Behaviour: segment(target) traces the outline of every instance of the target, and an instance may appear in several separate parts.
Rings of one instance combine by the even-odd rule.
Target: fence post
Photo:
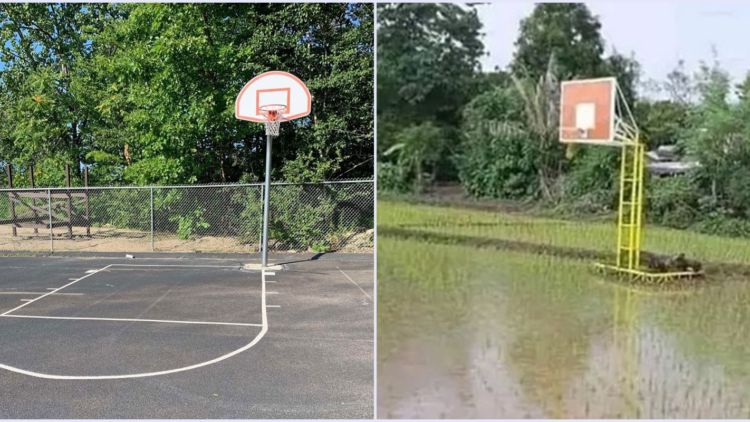
[[[155,249],[154,244],[154,190],[153,186],[151,187],[150,188],[150,216],[151,238],[151,250],[153,253]]]
[[[6,164],[6,169],[8,181],[8,187],[12,190],[8,192],[9,203],[11,212],[12,226],[12,232],[13,238],[17,236],[17,219],[14,197],[16,199],[18,195],[12,191],[13,187],[13,171],[11,162]]]
[[[48,204],[49,224],[50,246],[50,252],[52,253],[54,252],[53,235],[53,225],[52,220],[53,220],[52,216],[51,189],[48,189]]]

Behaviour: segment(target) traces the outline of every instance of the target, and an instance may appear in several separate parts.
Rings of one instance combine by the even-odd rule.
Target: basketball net
[[[266,118],[265,124],[266,134],[268,136],[278,136],[280,129],[280,124],[282,120],[284,110],[286,110],[286,106],[278,104],[269,104],[261,107],[261,112]]]
[[[278,111],[269,111],[266,115],[267,119],[265,123],[266,136],[278,136],[280,131],[280,126],[281,120],[279,119],[280,115],[279,115]]]

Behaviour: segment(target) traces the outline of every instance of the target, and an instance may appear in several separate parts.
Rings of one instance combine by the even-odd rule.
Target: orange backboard
[[[616,78],[606,78],[566,81],[561,83],[560,110],[560,141],[564,143],[579,143],[613,145],[621,144],[615,141],[615,131],[617,84]]]

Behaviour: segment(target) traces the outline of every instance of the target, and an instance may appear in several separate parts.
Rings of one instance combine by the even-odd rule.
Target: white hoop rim
[[[266,105],[259,106],[259,109],[264,112],[269,112],[276,111],[280,113],[280,114],[285,111],[286,111],[287,106],[284,104],[264,104]]]

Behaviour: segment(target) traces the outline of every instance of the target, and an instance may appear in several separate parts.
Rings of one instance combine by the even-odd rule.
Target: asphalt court
[[[234,257],[199,258],[194,256],[168,258],[0,257],[0,388],[13,393],[0,395],[0,417],[39,418],[51,417],[68,418],[136,417],[141,418],[373,417],[373,261],[371,253],[285,259],[281,270],[266,272],[242,269],[244,264],[254,260]]]

